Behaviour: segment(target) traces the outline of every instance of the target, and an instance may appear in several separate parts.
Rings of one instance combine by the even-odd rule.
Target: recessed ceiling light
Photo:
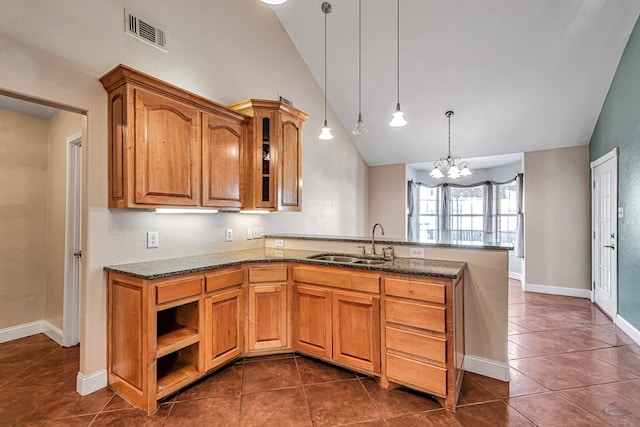
[[[272,5],[277,5],[285,3],[288,0],[260,0],[264,3]]]

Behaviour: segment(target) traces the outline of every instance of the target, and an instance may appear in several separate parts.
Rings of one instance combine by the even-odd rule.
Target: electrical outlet
[[[412,247],[414,248],[410,248],[410,258],[424,258],[424,248],[418,248]]]
[[[147,248],[158,248],[159,246],[159,232],[155,231],[149,231],[151,232],[147,232]]]
[[[282,247],[280,248],[284,247],[284,240],[282,239],[275,239],[275,246],[278,247]]]
[[[233,230],[229,228],[225,229],[225,241],[227,242],[231,242],[233,239]]]
[[[264,235],[263,228],[254,228],[253,231],[253,235],[254,239],[262,238]]]
[[[252,240],[253,238],[253,230],[252,228],[248,228],[247,231],[246,239],[248,240]]]

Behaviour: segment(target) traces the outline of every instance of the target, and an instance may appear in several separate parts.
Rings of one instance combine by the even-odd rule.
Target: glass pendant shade
[[[441,170],[437,167],[434,167],[430,174],[430,176],[434,177],[435,178],[443,178],[444,176],[444,175]]]
[[[396,111],[392,115],[393,117],[389,125],[393,127],[401,127],[406,125],[407,123],[406,119],[404,118],[404,114],[400,109],[400,104],[398,103],[396,107]]]
[[[368,131],[363,120],[362,121],[362,116],[363,115],[359,114],[358,119],[352,132],[355,135],[363,135],[367,133]]]
[[[458,178],[460,175],[460,171],[458,167],[454,164],[449,168],[448,175],[449,177],[453,179]]]
[[[460,171],[460,176],[468,176],[472,174],[472,173],[468,167],[469,166],[464,166]]]
[[[285,3],[288,0],[260,0],[264,3],[271,5],[277,5]]]
[[[331,130],[328,126],[327,122],[325,119],[324,124],[319,137],[320,140],[332,140],[333,138],[333,134],[332,136]]]

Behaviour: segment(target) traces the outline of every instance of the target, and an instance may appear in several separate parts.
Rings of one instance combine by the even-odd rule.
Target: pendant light
[[[430,173],[430,176],[437,178],[443,178],[446,171],[448,178],[455,179],[461,176],[467,176],[472,174],[466,161],[461,161],[460,157],[451,155],[451,118],[454,114],[453,111],[447,111],[444,116],[448,118],[448,153],[446,157],[442,157],[439,161],[434,163],[434,167]]]
[[[393,117],[389,125],[393,127],[398,127],[405,126],[407,123],[403,113],[400,108],[399,96],[400,92],[400,63],[399,59],[400,39],[400,0],[397,0],[397,101],[396,110],[393,114]]]
[[[358,119],[352,132],[355,135],[365,135],[368,131],[362,119],[362,105],[361,101],[362,89],[362,73],[361,46],[362,42],[361,19],[361,0],[359,0],[358,10],[359,12],[359,27],[358,64],[358,79],[359,83],[358,94],[359,92],[358,98],[359,108]]]
[[[328,126],[327,121],[327,15],[331,12],[332,8],[331,4],[328,2],[322,2],[321,9],[324,14],[324,123],[319,136],[320,140],[333,140],[333,135],[331,134],[331,130]]]

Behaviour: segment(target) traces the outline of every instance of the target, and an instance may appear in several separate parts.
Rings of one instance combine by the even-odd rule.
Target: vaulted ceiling
[[[388,125],[396,105],[396,0],[363,0],[362,5],[362,114],[369,132],[360,136],[350,135],[368,165],[432,162],[447,153],[447,109],[455,112],[451,122],[452,153],[464,157],[480,157],[588,144],[624,48],[640,11],[640,0],[400,0],[400,102],[408,123],[405,127],[393,128]],[[343,126],[350,132],[358,116],[358,0],[331,0],[332,11],[328,16],[327,99]],[[284,4],[272,7],[320,86],[324,88],[324,16],[320,0],[289,0]],[[315,133],[319,134],[322,122],[316,117]]]

